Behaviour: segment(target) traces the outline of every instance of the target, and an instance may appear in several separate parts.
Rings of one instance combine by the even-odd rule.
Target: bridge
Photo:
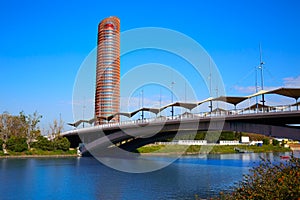
[[[273,137],[283,137],[298,140],[300,140],[300,115],[298,98],[300,97],[300,88],[281,88],[268,91],[263,91],[244,97],[234,97],[230,96],[224,97],[211,98],[195,103],[185,103],[176,102],[160,108],[142,108],[130,113],[116,113],[109,116],[99,118],[107,120],[108,123],[84,128],[77,128],[82,123],[88,123],[92,124],[98,119],[80,120],[74,123],[69,123],[76,129],[61,134],[65,137],[71,142],[71,147],[77,147],[79,143],[83,142],[87,149],[101,151],[113,146],[118,146],[123,149],[128,150],[133,150],[141,146],[168,138],[181,135],[195,133],[198,131],[221,131],[219,130],[228,131],[245,132],[262,134]],[[268,94],[275,94],[293,98],[297,101],[293,104],[283,105],[269,106],[265,104],[255,104],[251,106],[237,109],[237,104],[254,97]],[[212,109],[212,101],[221,101],[235,105],[233,110],[226,110],[219,108]],[[199,113],[192,113],[192,109],[205,102],[210,102],[210,111]],[[121,115],[129,117],[129,121],[109,122],[117,115]],[[185,112],[179,115],[174,115],[174,106],[183,107],[191,112]],[[158,116],[159,113],[166,108],[171,108],[171,116]],[[146,119],[144,117],[144,112],[153,112],[157,117]],[[132,116],[136,115],[137,113],[141,113],[141,119],[135,120],[130,120]]]

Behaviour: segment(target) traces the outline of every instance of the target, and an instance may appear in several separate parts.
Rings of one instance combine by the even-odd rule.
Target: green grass
[[[140,153],[149,153],[159,151],[162,147],[163,149],[165,145],[153,145],[149,146],[146,146],[138,148],[137,151]]]
[[[23,152],[15,152],[11,151],[7,152],[10,154],[6,155],[2,152],[4,151],[0,151],[0,156],[26,156],[30,155],[35,156],[44,156],[51,155],[49,156],[60,155],[75,155],[77,154],[77,150],[72,150],[64,151],[60,150],[50,151],[45,151],[38,149],[33,149],[29,151],[28,150]]]
[[[49,151],[45,151],[38,149],[33,149],[33,150],[25,152],[27,156],[28,155],[70,155],[75,154],[73,155],[77,154],[77,150],[71,150],[65,151],[59,150]]]
[[[256,153],[273,152],[287,152],[292,151],[288,148],[280,147],[281,146],[266,145],[261,146],[263,147],[253,146],[244,146],[246,147],[242,149],[250,150],[254,151]]]
[[[252,151],[255,153],[276,152],[285,152],[292,151],[288,148],[286,148],[278,146],[268,145],[264,145],[261,147],[256,146],[238,145],[224,145],[220,146],[220,145],[211,146],[207,145],[203,146],[193,145],[189,146],[177,145],[150,145],[148,146],[144,146],[137,149],[138,153],[165,153],[176,154],[184,152],[187,154],[196,154],[203,153],[216,154],[237,153],[234,149],[236,147],[247,150]]]

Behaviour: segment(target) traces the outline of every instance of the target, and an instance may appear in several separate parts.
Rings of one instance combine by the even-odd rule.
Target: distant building
[[[207,145],[207,140],[178,140],[177,143],[178,141],[178,145]]]
[[[177,141],[167,142],[157,142],[154,144],[163,145],[207,145],[207,140],[175,140]]]
[[[241,143],[245,144],[250,142],[249,136],[241,136]]]
[[[248,144],[250,145],[254,145],[261,146],[263,145],[263,141],[252,141]]]
[[[236,140],[220,140],[219,143],[221,145],[236,145],[240,144],[240,142]]]
[[[95,116],[97,119],[95,123],[97,124],[101,124],[105,123],[104,118],[120,111],[120,22],[119,18],[115,17],[108,17],[101,21],[98,26],[98,36],[97,53],[96,76],[95,108]],[[115,116],[111,121],[119,122],[119,117]]]

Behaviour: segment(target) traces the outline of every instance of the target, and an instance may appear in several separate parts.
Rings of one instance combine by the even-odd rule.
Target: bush
[[[235,132],[222,132],[219,138],[219,140],[239,140],[239,138],[234,137],[236,136]]]
[[[16,152],[22,152],[28,150],[28,147],[26,142],[26,138],[20,137],[13,137],[9,138],[6,144],[6,148],[9,150]]]
[[[268,138],[264,138],[263,141],[264,146],[265,145],[269,145],[270,144],[270,140]]]
[[[251,142],[252,141],[263,141],[263,139],[267,139],[270,138],[264,135],[251,133],[244,133],[241,135],[246,136],[248,136]]]
[[[280,142],[277,140],[273,139],[272,142],[273,145],[275,146],[279,146]]]
[[[300,159],[292,157],[284,163],[280,162],[273,164],[268,160],[262,159],[260,165],[251,169],[249,175],[245,175],[243,179],[237,186],[234,190],[232,194],[222,196],[223,199],[282,199],[297,200],[300,196]]]
[[[62,138],[58,138],[54,140],[54,146],[56,150],[59,150],[68,151],[70,147],[70,143],[67,138],[63,137]]]
[[[33,145],[34,148],[40,149],[46,151],[52,151],[54,148],[53,142],[52,142],[43,136],[38,136],[37,139],[37,143],[36,141]]]
[[[52,141],[51,141],[44,137],[43,136],[39,136],[37,139],[37,143],[36,141],[32,146],[35,148],[46,151],[60,150],[64,151],[68,151],[70,147],[70,143],[67,138],[61,137],[63,138],[56,138]]]
[[[3,144],[4,142],[1,138],[0,141],[0,149],[2,152],[3,148]]]

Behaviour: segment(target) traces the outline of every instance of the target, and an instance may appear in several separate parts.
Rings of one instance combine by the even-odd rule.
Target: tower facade
[[[101,21],[98,26],[97,58],[96,71],[96,81],[95,104],[95,116],[97,120],[95,124],[101,124],[105,121],[101,118],[120,112],[120,22],[119,18],[115,17],[108,17]],[[110,121],[119,121],[119,117],[117,116]]]

